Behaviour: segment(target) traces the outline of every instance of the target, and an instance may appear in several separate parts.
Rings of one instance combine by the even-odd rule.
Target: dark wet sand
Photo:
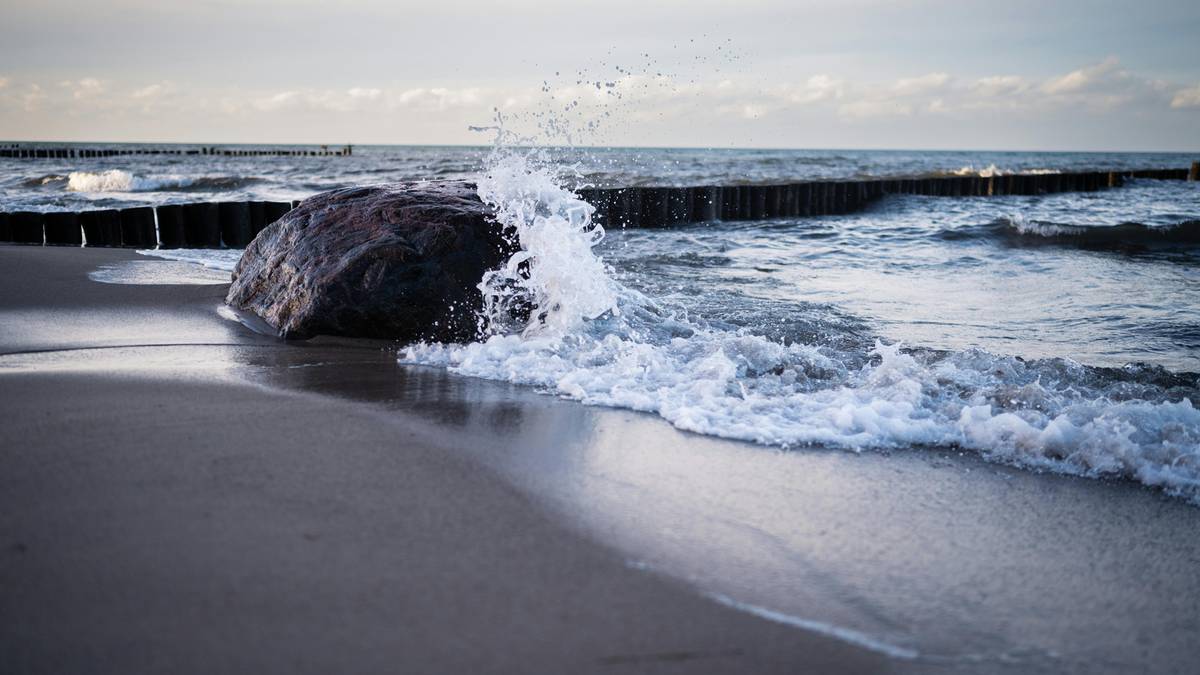
[[[450,429],[435,437],[414,432],[408,418],[371,405],[239,382],[239,376],[267,371],[282,354],[314,349],[325,358],[379,358],[379,349],[362,345],[285,346],[215,316],[222,286],[115,286],[88,281],[86,273],[100,264],[135,256],[122,250],[0,247],[0,588],[0,673],[599,672],[886,672],[894,662],[846,643],[759,619],[706,600],[681,583],[629,566],[623,556],[565,525],[474,457]]]
[[[651,415],[579,405],[510,385],[458,377],[438,369],[401,367],[389,345],[329,338],[287,345],[218,315],[225,286],[118,286],[90,282],[89,269],[137,257],[125,251],[0,247],[0,627],[0,672],[684,672],[1191,673],[1200,650],[1200,509],[1138,485],[1018,471],[953,451],[909,450],[886,453],[815,450],[788,452],[679,432]],[[775,613],[771,622],[705,598],[711,592]]]

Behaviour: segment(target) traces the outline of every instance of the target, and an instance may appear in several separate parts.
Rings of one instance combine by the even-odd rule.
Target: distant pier
[[[590,188],[579,190],[579,195],[596,207],[595,220],[606,227],[659,227],[697,222],[758,220],[855,213],[883,196],[897,194],[966,198],[1096,191],[1120,187],[1130,178],[1200,181],[1200,161],[1188,169],[1158,169],[975,176],[952,176],[834,181],[816,181],[774,185],[674,187]],[[41,245],[132,247],[141,248],[243,248],[263,229],[297,206],[299,202],[252,201],[248,202],[209,202],[73,212],[23,212],[0,213],[0,242]]]

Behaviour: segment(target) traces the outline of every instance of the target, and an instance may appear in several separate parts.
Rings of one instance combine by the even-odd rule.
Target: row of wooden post
[[[753,220],[852,213],[886,194],[904,194],[946,197],[1033,195],[1072,191],[1093,191],[1121,186],[1127,178],[1178,179],[1200,180],[1200,161],[1188,169],[1161,169],[1124,172],[1092,172],[987,176],[958,176],[848,181],[823,181],[776,185],[678,187],[647,187],[579,190],[580,195],[596,208],[595,220],[606,226],[652,227],[691,222]],[[30,212],[0,213],[0,242],[35,244],[179,248],[244,247],[262,230],[300,202],[211,202],[77,212]]]
[[[0,213],[0,242],[46,245],[148,248],[244,248],[266,226],[276,221],[300,202],[215,202],[165,205],[76,212],[24,212]]]
[[[1186,179],[1197,172],[1194,164],[1193,169],[1156,169],[1152,170],[982,176],[956,176],[838,181],[820,181],[775,185],[676,187],[589,188],[579,190],[579,195],[596,208],[595,220],[608,227],[651,227],[690,222],[754,220],[769,218],[829,215],[852,213],[884,195],[903,194],[948,197],[1034,195],[1076,191],[1093,191],[1121,186],[1127,178]]]
[[[186,148],[66,148],[18,147],[0,148],[0,158],[39,159],[59,159],[92,158],[139,155],[206,155],[231,157],[254,156],[350,156],[354,148],[348,145],[340,148],[330,149],[325,145],[316,150],[302,149],[279,149],[224,148],[212,147]]]

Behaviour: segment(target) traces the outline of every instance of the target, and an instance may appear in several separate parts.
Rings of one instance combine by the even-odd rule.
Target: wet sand
[[[134,257],[123,251],[0,247],[0,395],[7,417],[0,429],[0,585],[0,620],[11,629],[0,648],[3,672],[195,670],[774,672],[1190,672],[1200,627],[1200,509],[1133,484],[1029,473],[946,450],[859,454],[819,449],[787,452],[682,433],[652,416],[578,405],[517,387],[398,365],[388,344],[326,339],[287,345],[217,315],[225,286],[116,286],[87,281],[88,270]]]
[[[353,362],[361,354],[378,359],[379,345],[284,345],[216,315],[223,286],[115,286],[88,281],[88,270],[136,255],[125,251],[0,247],[0,396],[4,413],[0,442],[0,669],[4,673],[66,672],[797,672],[885,672],[890,663],[878,654],[723,607],[665,576],[630,567],[621,553],[586,539],[465,451],[463,438],[449,430],[430,437],[378,406],[264,387],[250,377],[266,368],[296,366],[310,355]]]

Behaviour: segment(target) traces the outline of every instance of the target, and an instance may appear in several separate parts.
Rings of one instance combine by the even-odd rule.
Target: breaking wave
[[[622,285],[593,249],[604,238],[604,229],[592,221],[593,207],[565,188],[555,169],[532,152],[495,152],[479,182],[479,197],[495,208],[498,221],[513,232],[521,248],[504,267],[487,273],[479,285],[485,296],[480,341],[472,344],[415,344],[402,351],[401,362],[445,367],[461,374],[530,385],[586,403],[655,413],[682,430],[785,447],[807,446],[900,450],[917,446],[956,447],[975,451],[988,459],[1037,470],[1133,480],[1200,503],[1200,409],[1200,376],[1141,366],[1115,370],[1092,368],[1064,359],[1030,361],[973,350],[943,353],[875,341],[864,353],[832,341],[783,343],[741,328],[711,323]]]
[[[193,177],[178,175],[138,176],[128,171],[117,169],[113,169],[100,172],[72,172],[66,178],[66,189],[75,192],[144,192],[167,191],[221,191],[238,189],[262,180],[258,178],[239,176],[211,176]]]
[[[67,176],[59,174],[45,174],[47,175],[38,176],[26,179],[21,182],[21,186],[25,188],[38,188],[46,186],[65,184],[69,180]]]
[[[1041,243],[1101,248],[1116,247],[1183,247],[1188,248],[1200,246],[1200,220],[1187,220],[1171,224],[1155,225],[1133,222],[1128,222],[1112,225],[1082,225],[1033,220],[1016,217],[1002,217],[982,226],[941,230],[939,236],[944,239],[955,240],[982,238],[1000,238],[1035,244]]]
[[[971,164],[952,171],[933,172],[933,176],[971,176],[988,177],[1021,174],[1022,175],[1045,175],[1062,173],[1058,169],[1039,168],[1012,170],[1001,170],[994,163],[982,168],[977,168]]]

